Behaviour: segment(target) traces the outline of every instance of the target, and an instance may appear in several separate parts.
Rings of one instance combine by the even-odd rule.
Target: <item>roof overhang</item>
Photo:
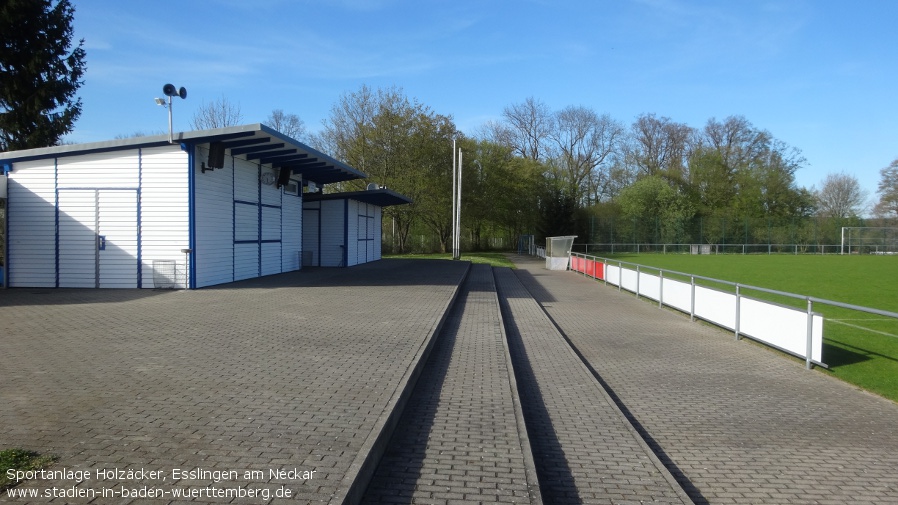
[[[324,194],[318,193],[306,193],[302,195],[305,202],[350,199],[383,207],[413,203],[409,197],[383,187],[382,189],[351,192],[333,193]]]
[[[188,146],[220,142],[230,155],[277,169],[285,168],[296,174],[321,185],[330,183],[367,178],[366,174],[279,132],[263,124],[247,125],[176,133],[173,143]],[[40,159],[73,156],[93,153],[170,145],[167,135],[157,135],[100,142],[68,145],[0,153],[0,165]]]

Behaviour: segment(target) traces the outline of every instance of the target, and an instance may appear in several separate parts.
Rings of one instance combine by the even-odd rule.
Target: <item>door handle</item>
[[[105,250],[106,246],[106,237],[104,236],[98,236],[98,250],[102,250],[101,251]]]

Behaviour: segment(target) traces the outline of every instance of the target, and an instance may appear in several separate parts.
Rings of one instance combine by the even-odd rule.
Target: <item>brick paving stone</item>
[[[735,341],[731,332],[689,321],[689,317],[634,297],[572,272],[549,272],[538,262],[515,256],[519,277],[537,296],[549,314],[614,393],[696,503],[898,503],[898,405],[816,371],[804,370],[804,364],[745,341]]]
[[[574,353],[531,295],[509,268],[496,268],[495,273],[513,361],[521,394],[522,404],[539,477],[542,496],[546,503],[687,503],[688,499],[669,473],[628,423],[620,411]]]
[[[390,444],[366,493],[362,503],[539,503],[536,484],[527,482],[526,455],[519,435],[526,432],[516,419],[513,392],[495,288],[490,268],[485,265],[473,265],[463,289],[438,339]],[[531,485],[536,496],[531,496]]]
[[[0,291],[0,448],[20,447],[60,456],[53,469],[143,468],[165,471],[166,481],[90,480],[78,486],[98,493],[105,489],[158,487],[169,492],[162,501],[178,501],[170,495],[173,488],[289,489],[295,496],[270,503],[324,503],[341,492],[341,484],[399,388],[401,380],[436,327],[463,276],[467,265],[451,262],[386,260],[347,269],[311,269],[194,291],[135,290],[11,289]],[[175,469],[238,470],[239,479],[217,482],[207,478],[172,482]],[[271,478],[269,468],[316,472],[311,480]],[[73,488],[72,481],[26,481],[19,489]],[[8,499],[3,492],[0,502],[87,503],[78,499]],[[106,498],[91,503],[144,503],[141,499]],[[203,497],[188,502],[226,503],[232,498]],[[262,476],[243,476],[245,470],[262,470]],[[266,503],[259,499],[236,501]]]

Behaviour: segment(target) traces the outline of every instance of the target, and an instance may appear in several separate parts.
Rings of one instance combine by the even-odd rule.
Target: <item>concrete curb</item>
[[[328,502],[330,504],[355,505],[360,502],[376,470],[378,463],[385,452],[403,412],[432,350],[437,336],[442,329],[449,313],[456,302],[461,288],[470,272],[471,264],[468,263],[440,317],[421,345],[414,359],[400,381],[390,400],[363,444],[361,449],[350,466],[337,491]]]
[[[533,298],[547,319],[566,342],[569,350],[578,360],[581,364],[596,380],[598,388],[617,414],[659,472],[684,503],[689,504],[694,503],[687,492],[661,460],[621,408],[613,395],[609,392],[606,384],[588,362],[540,302]],[[521,282],[522,287],[529,293],[530,292],[525,283]]]
[[[494,293],[503,345],[508,370],[509,384],[513,400],[517,430],[524,459],[525,474],[532,505],[543,505],[535,462],[524,418],[507,336],[505,323],[502,313],[495,276],[495,269],[490,268],[494,287]]]

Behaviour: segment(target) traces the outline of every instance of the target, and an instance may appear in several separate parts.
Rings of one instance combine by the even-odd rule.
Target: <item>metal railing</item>
[[[640,298],[639,281],[639,273],[645,269],[657,271],[663,281],[665,273],[689,278],[692,285],[690,319],[694,321],[696,317],[695,306],[695,293],[696,279],[734,287],[736,295],[735,335],[737,339],[742,338],[739,329],[740,290],[745,289],[804,301],[807,305],[808,322],[807,339],[807,351],[805,355],[806,366],[809,370],[814,365],[827,366],[823,363],[811,360],[811,348],[812,320],[814,304],[818,304],[856,311],[892,318],[898,320],[898,313],[810,296],[739,283],[688,273],[597,256],[580,253],[572,252],[570,256],[601,262],[605,265],[617,266],[623,272],[623,265],[633,265],[637,274],[637,280],[635,293],[636,297]],[[622,275],[620,274],[617,285],[619,291],[623,289]],[[664,306],[662,291],[658,301],[660,307]],[[607,276],[603,270],[602,280],[608,285]],[[594,268],[592,277],[598,279]]]
[[[838,244],[805,244],[785,243],[781,244],[717,243],[712,244],[682,243],[575,243],[572,247],[573,251],[587,254],[606,253],[610,254],[621,253],[699,254],[841,254],[842,245]]]

